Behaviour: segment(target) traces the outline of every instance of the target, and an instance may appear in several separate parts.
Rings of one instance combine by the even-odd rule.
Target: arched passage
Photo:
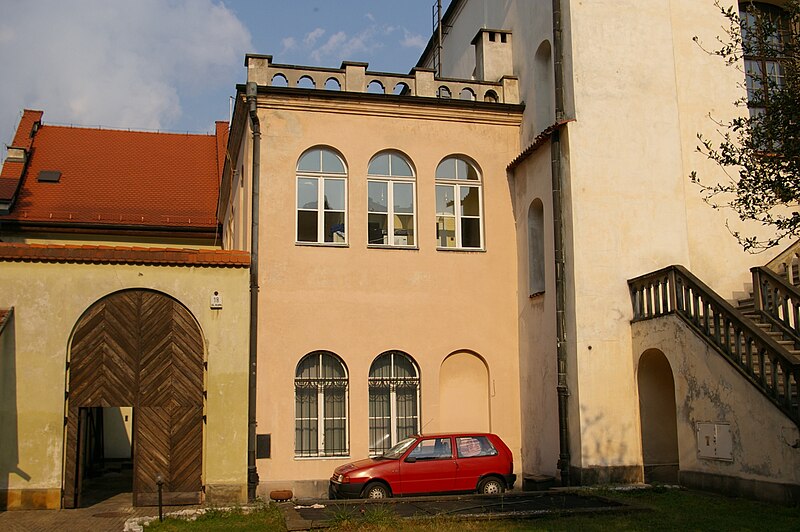
[[[648,350],[640,358],[638,369],[638,385],[643,459],[645,482],[655,481],[673,483],[678,481],[679,458],[674,379],[670,365],[664,354],[657,350]]]
[[[440,391],[440,431],[466,431],[489,432],[491,428],[490,423],[489,380],[488,369],[484,361],[473,353],[467,352],[457,352],[445,358],[440,369],[439,387]]]
[[[133,475],[132,488],[134,506],[157,505],[157,477],[163,478],[164,504],[199,504],[202,481],[204,354],[202,333],[190,312],[176,300],[162,293],[139,288],[114,293],[94,303],[77,322],[70,345],[68,372],[67,415],[63,506],[67,508],[79,506],[87,454],[96,450],[98,441],[103,447],[96,416],[103,408],[132,407],[132,427],[131,448]]]

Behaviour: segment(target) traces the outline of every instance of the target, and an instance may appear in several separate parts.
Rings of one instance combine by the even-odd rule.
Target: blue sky
[[[368,61],[370,70],[407,73],[415,64],[431,33],[433,0],[32,0],[15,2],[0,0],[0,106],[0,143],[9,145],[23,108],[43,109],[45,123],[171,131],[212,132],[214,120],[228,120],[229,100],[236,84],[245,81],[244,53],[272,54],[274,62],[339,68],[341,60]]]

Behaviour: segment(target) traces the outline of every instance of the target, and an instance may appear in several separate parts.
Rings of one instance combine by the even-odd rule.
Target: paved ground
[[[9,532],[69,531],[118,532],[123,531],[126,520],[135,517],[158,516],[158,507],[132,507],[132,500],[130,471],[115,474],[105,475],[102,481],[86,482],[82,502],[86,507],[67,510],[37,510],[0,512],[0,531]],[[164,513],[191,508],[197,508],[197,506],[164,507]]]
[[[133,517],[158,516],[158,509],[154,507],[132,507],[132,498],[130,493],[122,493],[88,507],[69,510],[37,510],[0,512],[0,530],[7,532],[71,531],[118,532],[122,531],[126,520]],[[165,512],[187,509],[183,507],[165,507]]]

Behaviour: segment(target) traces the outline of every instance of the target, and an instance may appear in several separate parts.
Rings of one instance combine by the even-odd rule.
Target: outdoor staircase
[[[753,286],[751,294],[735,302],[736,306],[726,301],[682,266],[671,266],[628,281],[634,313],[632,323],[673,314],[681,319],[722,356],[778,408],[800,428],[800,275],[797,268],[800,263],[800,248],[795,244],[766,266],[752,268]]]

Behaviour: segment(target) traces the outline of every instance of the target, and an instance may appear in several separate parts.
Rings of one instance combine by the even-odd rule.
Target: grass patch
[[[406,531],[455,532],[467,531],[534,531],[563,532],[579,530],[583,532],[604,531],[744,531],[797,532],[800,528],[800,507],[787,507],[693,491],[656,489],[627,491],[595,490],[585,492],[589,496],[600,496],[648,510],[623,513],[569,515],[565,514],[526,520],[478,520],[448,516],[440,516],[424,519],[402,519],[395,514],[391,505],[339,505],[332,509],[330,530],[347,532],[355,530],[369,532]],[[286,531],[281,511],[274,505],[265,505],[246,515],[236,511],[212,511],[193,522],[171,519],[147,527],[147,531],[239,530]]]
[[[393,531],[402,528],[403,524],[403,520],[387,505],[383,505],[369,504],[371,505],[361,507],[355,505],[339,506],[332,512],[331,523],[331,528],[344,531],[349,530],[360,530],[367,529],[377,531]]]
[[[145,527],[146,532],[201,531],[226,531],[230,530],[243,531],[265,531],[286,532],[285,519],[275,504],[258,506],[247,514],[241,509],[217,509],[211,508],[204,514],[191,521],[185,519],[168,517],[162,522],[154,521]]]

